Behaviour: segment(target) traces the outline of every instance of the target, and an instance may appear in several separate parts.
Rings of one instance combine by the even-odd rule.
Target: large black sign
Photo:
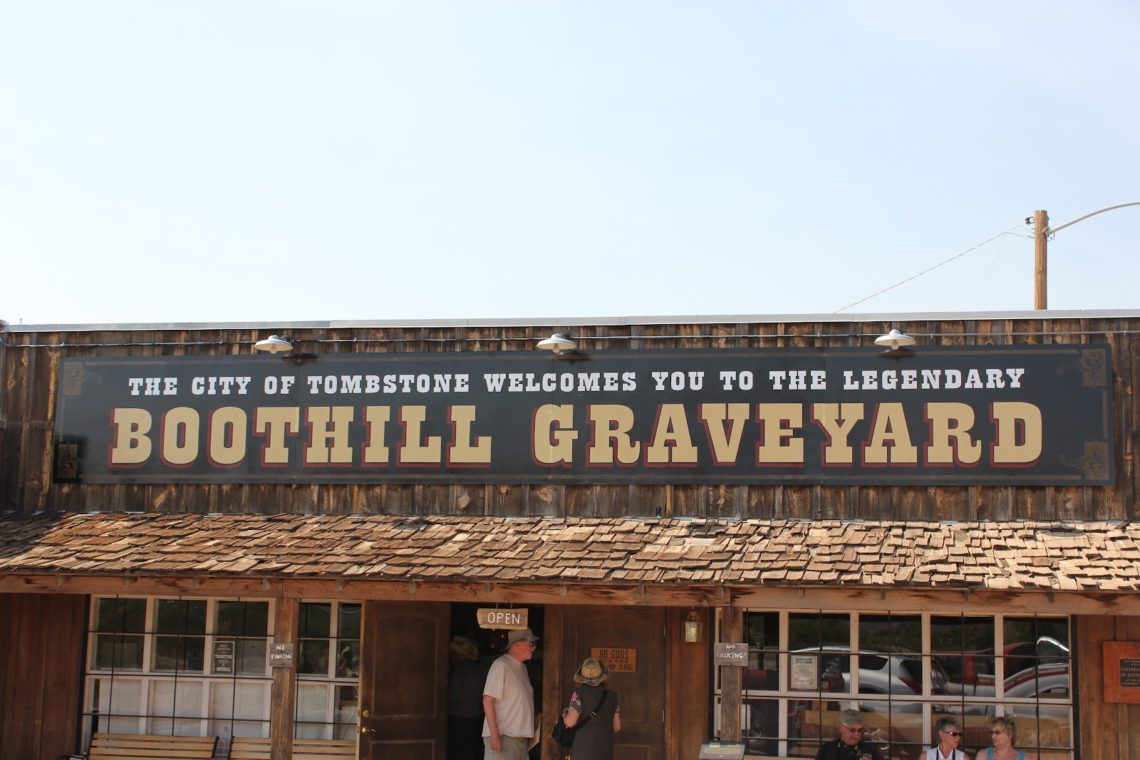
[[[196,482],[418,482],[871,483],[1108,484],[1112,479],[1110,351],[1107,346],[1056,346],[925,348],[904,355],[845,349],[603,351],[561,359],[538,353],[329,354],[299,364],[258,356],[67,359],[61,362],[56,420],[56,478],[87,483]]]

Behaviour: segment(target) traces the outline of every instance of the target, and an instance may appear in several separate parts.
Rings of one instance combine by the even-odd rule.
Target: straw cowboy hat
[[[479,657],[478,647],[469,639],[462,636],[454,636],[449,645],[451,651],[455,652],[469,660],[477,660]]]
[[[591,657],[587,657],[583,662],[573,677],[576,683],[593,686],[598,686],[609,678],[609,672],[605,665]]]

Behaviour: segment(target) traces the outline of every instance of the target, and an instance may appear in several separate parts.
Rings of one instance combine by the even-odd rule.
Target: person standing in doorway
[[[448,715],[447,760],[479,760],[483,754],[483,745],[481,734],[483,715],[482,694],[487,674],[479,659],[479,650],[474,642],[464,636],[454,636],[449,645],[449,652],[452,668],[448,685]]]
[[[569,706],[562,713],[564,723],[569,728],[576,727],[571,753],[572,760],[613,760],[615,734],[621,731],[620,704],[618,694],[604,686],[609,674],[605,665],[590,657],[585,659],[573,677],[578,686],[571,695]]]
[[[483,760],[527,760],[529,747],[535,731],[534,693],[528,675],[525,663],[533,657],[538,639],[529,629],[509,631],[506,652],[494,661],[488,673],[483,690],[482,704],[485,718],[482,730],[485,751]]]

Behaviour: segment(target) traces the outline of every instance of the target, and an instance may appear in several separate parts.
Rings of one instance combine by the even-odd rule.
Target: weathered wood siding
[[[59,594],[0,594],[0,717],[0,760],[57,760],[61,755],[75,751],[81,684],[86,596]]]
[[[1080,758],[1111,758],[1118,760],[1140,760],[1140,705],[1108,704],[1104,702],[1103,644],[1107,641],[1140,641],[1140,616],[1080,616],[1075,618],[1077,652],[1076,656],[1077,666],[1075,695],[1079,721]]]
[[[2,403],[7,424],[0,443],[0,509],[25,511],[154,510],[202,512],[275,512],[614,516],[618,515],[753,518],[850,518],[907,520],[974,519],[1134,519],[1137,473],[1134,451],[1140,412],[1132,398],[1140,351],[1140,319],[1103,318],[1095,319],[1015,319],[845,323],[841,322],[590,326],[354,328],[288,331],[298,346],[323,352],[533,351],[534,339],[567,328],[585,348],[867,347],[891,326],[913,333],[921,345],[988,345],[1109,343],[1113,350],[1116,480],[1114,487],[945,487],[629,485],[241,485],[55,485],[51,478],[53,410],[59,358],[66,356],[249,354],[252,341],[265,335],[245,330],[149,330],[47,333],[8,332]]]

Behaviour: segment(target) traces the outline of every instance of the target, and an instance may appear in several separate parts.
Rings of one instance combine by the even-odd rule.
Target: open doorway
[[[474,683],[485,676],[492,662],[506,651],[508,631],[480,628],[477,619],[477,610],[492,605],[454,602],[451,606],[451,632],[449,649],[451,668],[448,683],[448,733],[447,760],[479,760],[483,757],[482,728],[482,687],[478,688],[478,700],[471,692]],[[528,676],[534,691],[536,716],[542,712],[543,678],[543,650],[551,644],[544,639],[543,607],[539,605],[527,605],[529,627],[540,640],[532,659],[526,663]],[[531,760],[539,760],[541,744],[531,750]],[[467,646],[466,641],[473,645],[474,652]]]

